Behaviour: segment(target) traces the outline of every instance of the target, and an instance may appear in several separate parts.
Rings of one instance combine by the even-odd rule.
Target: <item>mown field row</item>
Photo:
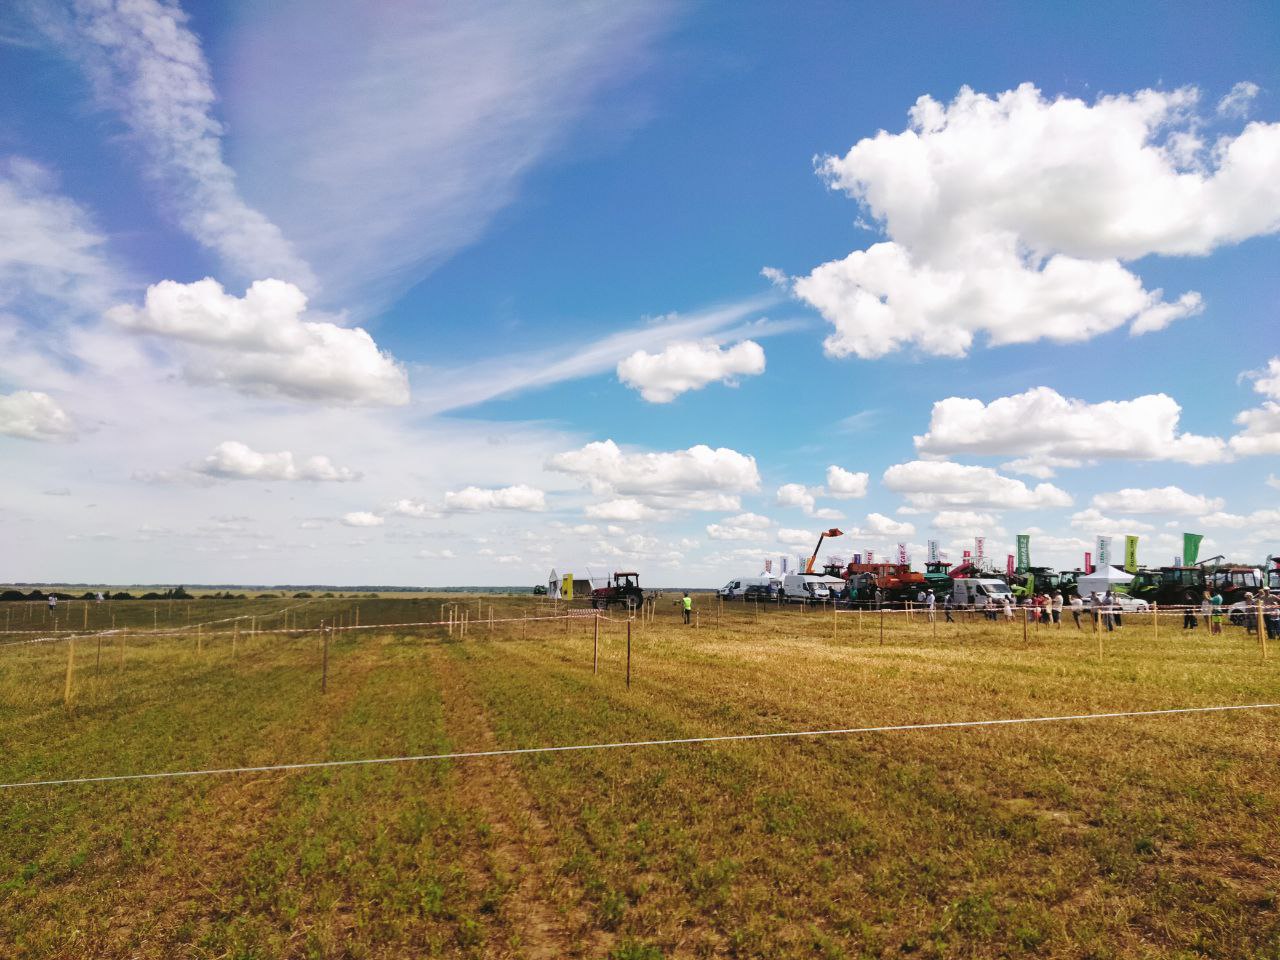
[[[823,956],[1280,957],[1280,781],[1275,762],[1280,711],[1257,711],[506,757],[0,791],[0,942],[13,957],[544,957]],[[698,628],[685,628],[663,603],[653,623],[632,623],[632,686],[625,685],[626,623],[602,621],[597,672],[593,672],[593,617],[487,626],[485,597],[465,638],[444,628],[344,631],[330,641],[327,691],[320,693],[321,635],[273,632],[267,602],[198,602],[193,622],[215,611],[263,619],[254,636],[129,635],[121,667],[116,635],[76,641],[68,703],[66,641],[0,648],[0,781],[761,732],[1275,701],[1280,671],[1240,629],[1210,637],[1130,621],[1098,650],[1093,632],[980,622],[947,625],[889,617],[883,644],[876,621],[703,605]],[[438,613],[441,599],[359,602],[362,625]],[[495,619],[535,610],[528,598],[495,601]],[[354,622],[352,603],[299,614]],[[129,614],[140,628],[162,615],[143,607]]]

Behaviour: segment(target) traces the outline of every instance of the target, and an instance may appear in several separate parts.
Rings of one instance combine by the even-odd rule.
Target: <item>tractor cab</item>
[[[598,609],[606,609],[611,606],[622,606],[630,608],[639,607],[645,599],[639,583],[639,574],[635,572],[615,572],[605,587],[594,589],[591,594],[592,606]]]

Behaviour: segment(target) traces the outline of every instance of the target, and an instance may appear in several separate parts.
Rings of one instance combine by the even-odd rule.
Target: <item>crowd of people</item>
[[[973,608],[987,620],[997,622],[1002,618],[1010,622],[1019,614],[1033,623],[1056,625],[1062,623],[1064,612],[1069,610],[1075,628],[1083,630],[1082,618],[1087,616],[1091,622],[1108,631],[1123,627],[1124,603],[1119,594],[1108,590],[1102,593],[1092,591],[1087,599],[1076,595],[1066,598],[1061,591],[1040,593],[1017,600],[1013,598],[995,599],[980,596]],[[1258,628],[1257,608],[1261,606],[1263,628],[1268,639],[1280,639],[1280,596],[1263,587],[1258,598],[1251,593],[1245,593],[1243,608],[1224,615],[1222,595],[1206,591],[1199,607],[1188,605],[1184,608],[1183,629],[1198,629],[1200,616],[1209,624],[1212,633],[1219,634],[1227,620],[1238,626],[1244,626],[1249,633],[1256,633]],[[935,615],[937,598],[932,588],[918,592],[915,603],[926,611],[931,621]],[[950,593],[941,601],[946,622],[955,622],[954,613],[959,607]]]

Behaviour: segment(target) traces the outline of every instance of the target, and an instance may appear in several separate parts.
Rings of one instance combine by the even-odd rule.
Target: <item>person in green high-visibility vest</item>
[[[685,591],[682,598],[683,623],[688,624],[691,622],[691,617],[693,602],[687,591]]]

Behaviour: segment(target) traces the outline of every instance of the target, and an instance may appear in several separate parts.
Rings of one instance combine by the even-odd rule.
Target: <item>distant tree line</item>
[[[57,591],[45,592],[35,588],[27,594],[12,588],[0,592],[0,602],[9,601],[46,601],[51,597],[55,597],[60,601],[76,600],[97,600],[97,592],[85,592],[79,595]],[[125,591],[115,592],[102,592],[103,599],[116,600],[188,600],[195,599],[182,585],[162,592],[150,592],[137,596]],[[244,595],[234,596],[229,593],[223,595],[215,595],[207,599],[244,599]]]

